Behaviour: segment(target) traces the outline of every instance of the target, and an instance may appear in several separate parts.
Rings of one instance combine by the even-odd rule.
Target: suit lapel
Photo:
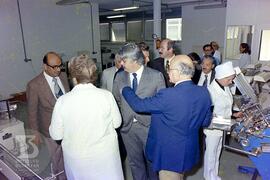
[[[44,74],[42,72],[40,75],[40,90],[44,92],[42,93],[45,99],[47,99],[49,103],[53,106],[55,105],[56,100],[53,94],[47,81],[45,78]]]
[[[161,58],[159,62],[160,69],[162,73],[166,73],[165,67],[164,64],[165,59],[163,58]]]
[[[212,70],[211,78],[210,81],[211,84],[214,79],[215,77],[215,72],[216,71]]]
[[[123,80],[124,86],[130,86],[131,85],[129,73],[125,71],[124,70],[125,75],[123,76]]]

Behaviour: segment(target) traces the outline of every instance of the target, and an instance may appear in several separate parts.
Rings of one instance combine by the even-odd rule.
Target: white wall
[[[254,62],[258,61],[259,53],[259,49],[261,33],[261,30],[266,29],[270,29],[270,9],[269,11],[270,5],[270,1],[268,0],[227,0],[227,6],[226,25],[254,25],[254,32],[252,40],[251,51],[251,58],[253,62]],[[237,60],[233,60],[234,64],[238,64]]]
[[[55,51],[63,55],[63,60],[65,61],[77,54],[78,51],[87,51],[91,53],[93,52],[91,20],[91,10],[89,4],[85,4],[65,6],[59,6],[55,4],[55,0],[46,0],[41,1],[33,0],[20,0],[22,21],[25,39],[27,58],[32,59],[32,62],[24,63],[24,58],[21,33],[19,23],[19,18],[16,0],[2,0],[0,7],[0,32],[1,36],[0,49],[0,93],[3,97],[13,93],[24,91],[28,81],[41,72],[42,63],[42,59],[45,53],[49,51]],[[93,46],[95,46],[94,50],[98,53],[92,56],[100,61],[99,33],[94,32],[94,42],[99,42]],[[93,9],[95,12],[93,18],[95,21],[95,28],[99,28],[98,15],[98,7],[96,4]],[[98,31],[98,29],[94,29],[94,31]]]
[[[183,54],[187,54],[193,51],[197,52],[200,56],[202,53],[202,46],[212,41],[216,41],[220,46],[222,52],[224,42],[225,26],[226,8],[203,9],[197,10],[194,9],[193,6],[182,6],[182,19],[183,17],[182,24],[183,22],[182,31],[182,42],[181,46]]]

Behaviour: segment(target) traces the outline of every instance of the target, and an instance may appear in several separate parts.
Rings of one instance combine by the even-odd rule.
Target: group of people
[[[69,62],[69,73],[75,87],[70,91],[67,78],[61,71],[62,63],[61,57],[56,52],[48,52],[43,58],[43,71],[27,84],[28,115],[29,125],[34,131],[34,144],[40,144],[44,139],[51,155],[53,174],[60,174],[57,179],[90,179],[101,180],[105,179],[116,180],[124,179],[119,148],[119,137],[124,141],[120,148],[124,146],[131,171],[134,180],[166,180],[183,179],[184,172],[191,170],[198,162],[200,158],[199,132],[201,128],[205,128],[204,133],[206,137],[206,148],[204,162],[204,178],[208,180],[218,179],[218,168],[222,137],[218,130],[207,129],[211,121],[213,115],[227,118],[232,115],[239,117],[239,113],[232,114],[232,95],[228,87],[236,75],[231,62],[220,64],[214,56],[206,53],[201,60],[196,60],[192,54],[186,55],[175,55],[175,43],[171,40],[165,39],[161,41],[159,50],[160,58],[150,61],[149,54],[149,47],[144,43],[129,43],[123,46],[115,56],[115,66],[103,71],[101,82],[101,88],[94,86],[97,79],[97,67],[93,60],[86,55],[82,55],[72,58]]]

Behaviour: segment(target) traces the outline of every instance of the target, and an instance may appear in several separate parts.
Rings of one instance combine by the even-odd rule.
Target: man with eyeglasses
[[[62,63],[61,57],[55,52],[48,52],[43,59],[43,71],[36,77],[30,81],[27,85],[26,93],[27,97],[28,107],[28,122],[29,126],[34,132],[34,138],[33,142],[38,146],[42,142],[41,135],[44,136],[45,143],[48,148],[51,157],[52,169],[54,174],[59,173],[64,170],[62,151],[60,143],[55,142],[49,135],[49,127],[51,120],[52,112],[57,99],[62,95],[69,91],[69,86],[67,78],[61,71]],[[65,173],[62,173],[57,179],[66,179]]]
[[[215,52],[213,48],[210,44],[205,44],[203,47],[203,56],[207,55],[208,56],[212,56],[213,57],[215,66],[219,65],[221,62],[221,60],[216,57],[214,57],[214,52]]]

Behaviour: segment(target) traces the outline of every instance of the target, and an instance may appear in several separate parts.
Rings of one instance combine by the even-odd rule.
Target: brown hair
[[[246,53],[250,55],[251,53],[250,46],[246,43],[241,43],[240,46],[244,49],[243,53]]]
[[[143,51],[149,51],[149,47],[145,42],[141,42],[139,43],[138,44],[139,48]]]

